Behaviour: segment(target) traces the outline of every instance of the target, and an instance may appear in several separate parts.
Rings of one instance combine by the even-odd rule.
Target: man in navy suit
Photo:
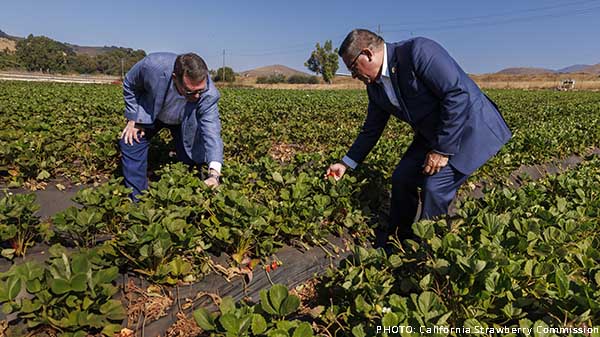
[[[422,204],[421,219],[428,219],[447,213],[450,204],[461,184],[465,182],[469,175],[481,166],[501,148],[511,137],[511,133],[497,107],[478,87],[460,67],[447,51],[434,41],[419,37],[396,43],[385,43],[381,37],[367,30],[357,29],[349,33],[339,48],[339,53],[354,78],[358,78],[366,84],[369,101],[366,119],[359,135],[341,162],[330,166],[326,173],[340,179],[348,168],[354,168],[361,163],[379,139],[390,116],[394,116],[410,124],[414,131],[414,139],[392,174],[392,198],[390,214],[391,230],[395,227],[400,238],[412,237],[411,226],[416,217],[420,197]]]
[[[223,145],[220,133],[221,127],[217,103],[221,96],[209,76],[206,64],[200,56],[192,53],[180,55],[169,53],[150,54],[133,66],[124,79],[123,86],[127,124],[122,132],[120,142],[123,172],[126,186],[132,188],[132,198],[136,201],[138,195],[148,187],[147,174],[148,151],[151,138],[163,128],[169,128],[175,142],[177,159],[189,165],[208,163],[209,171],[208,177],[203,181],[209,186],[214,187],[218,185],[223,159]]]

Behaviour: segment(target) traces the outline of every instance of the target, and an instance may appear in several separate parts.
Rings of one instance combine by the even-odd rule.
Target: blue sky
[[[114,45],[143,49],[147,51],[195,52],[204,57],[210,68],[217,69],[222,63],[222,51],[225,50],[225,62],[237,72],[265,65],[282,64],[303,71],[308,71],[303,65],[316,43],[331,39],[336,47],[351,29],[360,27],[376,31],[379,24],[386,41],[397,41],[416,36],[425,36],[440,42],[469,73],[487,73],[513,66],[532,66],[556,69],[575,64],[600,64],[600,0],[496,1],[378,1],[367,7],[368,2],[309,0],[293,2],[281,1],[165,1],[154,3],[147,1],[111,0],[94,2],[67,0],[40,1],[24,0],[15,1],[3,0],[0,15],[0,29],[11,35],[24,36],[30,34],[47,36],[60,41],[93,46]]]

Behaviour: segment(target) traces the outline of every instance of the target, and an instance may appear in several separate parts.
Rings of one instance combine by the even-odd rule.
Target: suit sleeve
[[[144,58],[134,65],[127,73],[123,81],[123,93],[125,104],[125,117],[129,120],[137,121],[138,103],[138,99],[145,90],[143,73],[144,75],[144,64],[146,59]]]
[[[458,65],[443,47],[431,40],[423,38],[416,38],[413,47],[413,61],[416,74],[441,101],[440,108],[440,122],[436,131],[435,142],[432,146],[435,152],[451,156],[459,152],[461,140],[468,115],[469,101],[469,94],[463,79],[464,74]]]
[[[198,130],[201,134],[205,155],[204,162],[209,163],[214,162],[223,163],[223,144],[221,136],[221,125],[218,107],[218,103],[220,96],[217,91],[217,96],[212,97],[201,105],[199,110],[198,121],[199,121]]]
[[[349,150],[346,155],[348,157],[357,163],[361,163],[372,149],[378,141],[389,119],[390,115],[373,102],[371,100],[368,106],[367,117],[358,136]]]

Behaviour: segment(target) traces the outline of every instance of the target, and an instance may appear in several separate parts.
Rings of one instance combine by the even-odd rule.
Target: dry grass
[[[596,74],[587,74],[579,73],[577,74],[549,74],[527,75],[513,75],[497,74],[475,75],[471,76],[480,87],[494,89],[556,89],[563,79],[575,79],[575,90],[600,90],[600,75]]]
[[[16,49],[16,42],[12,40],[4,38],[0,38],[0,51],[4,51],[7,50],[10,52],[14,52]]]
[[[541,89],[556,89],[562,80],[569,79],[575,79],[575,90],[600,90],[600,75],[596,74],[587,74],[579,73],[577,74],[546,74],[524,75],[494,74],[474,75],[470,75],[473,80],[482,88],[487,89],[524,89],[528,90]],[[256,84],[256,77],[247,77],[237,80],[233,85],[219,85],[220,87],[227,86],[241,86],[264,89],[277,89],[330,90],[357,89],[365,89],[364,83],[349,77],[336,77],[333,84],[290,84],[286,83],[270,84]]]

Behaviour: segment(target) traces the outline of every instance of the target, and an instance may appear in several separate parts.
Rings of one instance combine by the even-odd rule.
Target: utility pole
[[[222,81],[225,82],[225,49],[223,49],[223,58],[222,75]]]
[[[124,79],[124,60],[122,57],[120,61],[121,65],[121,81],[125,80]]]
[[[381,26],[382,25],[378,24],[377,33],[377,35],[381,36],[382,35]]]

